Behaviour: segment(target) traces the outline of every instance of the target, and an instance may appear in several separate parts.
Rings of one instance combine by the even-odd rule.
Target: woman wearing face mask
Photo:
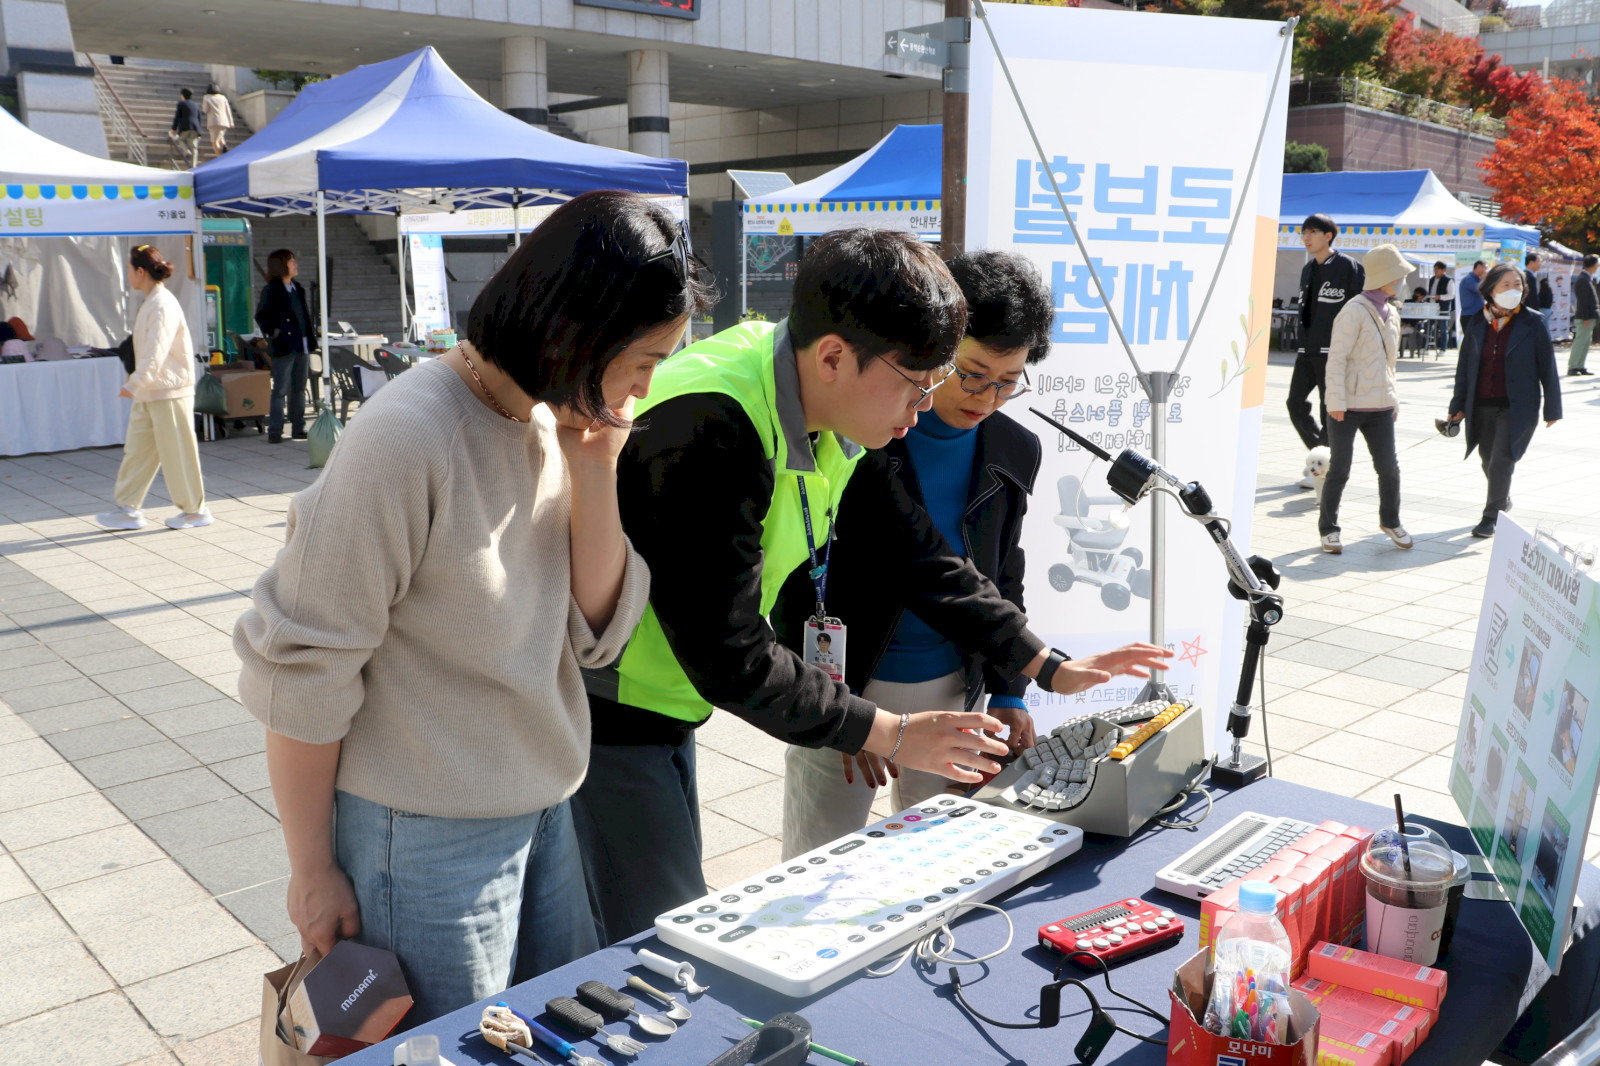
[[[1411,549],[1414,540],[1399,523],[1400,479],[1394,425],[1398,418],[1398,398],[1395,371],[1401,328],[1398,308],[1389,306],[1400,284],[1414,269],[1391,243],[1373,248],[1363,259],[1366,290],[1342,308],[1333,323],[1324,388],[1328,407],[1331,460],[1320,500],[1319,530],[1323,552],[1342,554],[1338,513],[1344,487],[1348,481],[1357,433],[1364,437],[1378,477],[1380,501],[1380,529],[1401,549]]]
[[[1468,456],[1477,447],[1489,488],[1481,520],[1471,531],[1474,537],[1493,537],[1498,512],[1511,510],[1510,485],[1514,466],[1527,449],[1539,421],[1542,391],[1543,417],[1548,428],[1562,417],[1560,381],[1550,335],[1541,313],[1524,305],[1524,278],[1512,264],[1500,263],[1487,270],[1480,288],[1487,302],[1483,311],[1463,323],[1463,337],[1449,412],[1451,422],[1465,420]]]

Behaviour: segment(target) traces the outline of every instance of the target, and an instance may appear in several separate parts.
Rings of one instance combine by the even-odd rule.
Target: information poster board
[[[1451,793],[1517,915],[1552,971],[1558,972],[1570,931],[1571,914],[1600,773],[1600,727],[1586,728],[1592,702],[1600,692],[1600,622],[1593,579],[1573,565],[1548,539],[1537,538],[1503,513],[1497,524],[1479,627],[1450,778]]]
[[[995,4],[987,15],[1106,294],[1102,303],[984,29],[973,20],[967,247],[1009,250],[1030,257],[1053,292],[1055,317],[1052,353],[1030,373],[1035,391],[1005,411],[1042,437],[1045,453],[1021,539],[1028,558],[1027,613],[1040,638],[1076,656],[1150,637],[1150,513],[1156,505],[1167,510],[1165,638],[1177,654],[1166,677],[1175,694],[1201,704],[1213,744],[1237,683],[1245,623],[1215,544],[1165,496],[1153,496],[1125,514],[1106,483],[1106,465],[1027,413],[1036,406],[1111,452],[1152,449],[1152,409],[1110,324],[1115,312],[1143,370],[1172,372],[1193,337],[1165,416],[1167,466],[1177,477],[1201,482],[1233,525],[1235,543],[1248,553],[1275,270],[1289,62],[1281,24],[1266,21]],[[1031,691],[1028,700],[1042,730],[1074,715],[1131,703],[1143,687],[1137,679],[1119,678],[1085,693],[1063,696]],[[1263,119],[1266,124],[1254,179],[1246,179]],[[1198,316],[1220,261],[1223,266],[1203,322]],[[1241,213],[1232,247],[1222,256],[1235,211]]]
[[[441,235],[425,233],[409,233],[407,248],[411,271],[413,306],[413,326],[424,338],[429,330],[451,328],[447,275]]]

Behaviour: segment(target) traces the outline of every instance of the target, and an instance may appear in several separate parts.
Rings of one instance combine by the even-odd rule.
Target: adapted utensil
[[[665,1015],[640,1013],[633,998],[600,981],[587,981],[577,987],[577,995],[580,1002],[610,1019],[620,1021],[631,1017],[634,1024],[647,1034],[664,1037],[669,1036],[677,1031],[677,1024]]]
[[[603,1028],[604,1017],[570,997],[557,997],[547,1002],[546,1011],[564,1026],[586,1038],[602,1037],[609,1048],[619,1054],[632,1057],[645,1050],[646,1045],[626,1035],[610,1033]]]
[[[629,988],[649,996],[670,1007],[665,1016],[678,1022],[686,1021],[692,1019],[692,1013],[670,993],[658,989],[636,976],[630,976],[627,982]]]
[[[494,1008],[485,1008],[485,1013],[497,1007],[507,1011],[524,1026],[532,1038],[550,1049],[574,1066],[609,1066],[602,1060],[580,1054],[574,1045],[564,1039],[502,1001],[496,1004]],[[522,1050],[532,1056],[532,1053],[525,1045]],[[481,1021],[479,1033],[483,1032]]]
[[[530,1030],[508,1008],[500,1006],[485,1007],[479,1025],[479,1033],[490,1044],[510,1054],[522,1056],[535,1063],[543,1064],[544,1060],[529,1048],[533,1040]]]
[[[698,984],[695,979],[695,971],[693,965],[687,962],[677,962],[641,947],[636,952],[639,962],[652,972],[671,978],[691,996],[702,994],[709,990],[709,986]]]

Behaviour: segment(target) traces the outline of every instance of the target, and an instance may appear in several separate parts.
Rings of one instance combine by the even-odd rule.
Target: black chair
[[[330,346],[329,354],[336,401],[339,407],[340,422],[348,422],[348,412],[352,403],[358,405],[367,398],[362,385],[359,369],[366,369],[378,373],[385,373],[383,368],[360,359],[351,348],[344,346]]]
[[[374,350],[374,357],[377,364],[390,380],[412,367],[412,363],[409,357],[402,352],[385,347],[380,347]]]

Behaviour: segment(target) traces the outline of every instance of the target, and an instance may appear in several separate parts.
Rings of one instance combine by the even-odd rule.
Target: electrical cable
[[[1213,759],[1207,758],[1202,763],[1199,773],[1173,801],[1159,810],[1152,816],[1158,826],[1173,829],[1187,829],[1196,828],[1208,818],[1214,806],[1214,799],[1209,789],[1205,788],[1202,784],[1213,763]],[[1189,797],[1197,792],[1205,799],[1205,810],[1199,817],[1188,821],[1163,820],[1162,816],[1179,810],[1189,802]]]
[[[1108,968],[1103,960],[1089,953],[1074,951],[1064,955],[1053,972],[1052,982],[1040,988],[1040,1020],[1024,1023],[1005,1022],[983,1015],[967,1001],[958,972],[953,966],[949,972],[952,993],[958,1004],[976,1019],[997,1028],[1016,1029],[1052,1028],[1060,1021],[1060,990],[1069,984],[1081,990],[1088,1000],[1093,1015],[1088,1032],[1093,1034],[1096,1024],[1109,1031],[1120,1032],[1142,1042],[1165,1046],[1169,1043],[1166,1038],[1147,1035],[1121,1026],[1105,1012],[1109,1010],[1124,1010],[1128,1008],[1104,1008],[1086,983],[1077,979],[1061,977],[1061,969],[1074,957],[1088,958],[1098,965],[1108,993],[1131,1004],[1139,1011],[1166,1025],[1169,1020],[1150,1006],[1117,991],[1111,984]]]
[[[959,905],[951,915],[930,932],[909,945],[888,970],[864,970],[867,977],[887,977],[895,973],[914,955],[920,963],[926,963],[935,968],[940,962],[955,966],[980,964],[998,957],[1010,949],[1014,935],[1014,925],[1009,915],[999,907],[988,903],[967,902]],[[966,913],[980,908],[1000,914],[1007,922],[1008,930],[1004,943],[998,949],[987,954],[965,959],[952,958],[956,943],[950,924],[963,914],[962,907],[967,908]],[[947,941],[942,948],[937,945],[941,936]]]
[[[1263,647],[1263,653],[1259,658],[1257,665],[1261,698],[1261,717],[1263,742],[1267,764],[1267,776],[1274,776],[1268,723],[1267,706],[1267,695],[1265,675],[1265,665],[1267,657],[1264,653]]]

